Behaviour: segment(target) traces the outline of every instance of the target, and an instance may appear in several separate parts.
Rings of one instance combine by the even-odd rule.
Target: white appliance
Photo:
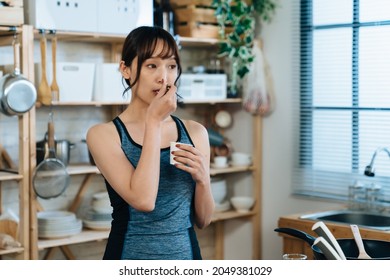
[[[178,87],[178,94],[182,97],[184,102],[189,101],[205,101],[222,100],[227,98],[227,74],[191,74],[183,73],[180,78],[180,81]]]
[[[37,29],[41,29],[65,31],[117,34],[122,34],[127,35],[133,28],[143,25],[153,26],[153,4],[152,0],[55,0],[30,0],[25,2],[25,15],[26,23],[32,25]]]
[[[106,33],[127,34],[136,27],[144,25],[153,26],[153,0],[98,0],[98,9],[97,21],[98,25],[97,29],[99,33]]]
[[[28,1],[24,1],[25,5],[25,19],[26,23],[32,25],[37,29],[43,29],[67,31],[94,32],[97,32],[97,17],[98,9],[97,0],[68,0],[64,1],[58,0],[30,0]]]

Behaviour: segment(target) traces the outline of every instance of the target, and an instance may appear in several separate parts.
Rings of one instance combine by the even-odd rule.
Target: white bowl
[[[236,196],[231,198],[231,202],[236,211],[242,213],[248,212],[252,207],[254,205],[255,199],[252,197],[238,196]]]
[[[234,166],[243,166],[250,165],[252,161],[252,159],[251,155],[245,153],[237,152],[233,152],[231,156],[231,164]]]
[[[227,190],[226,181],[221,179],[212,179],[211,182],[211,190],[215,203],[219,203],[218,204],[222,203],[226,196],[227,192]]]

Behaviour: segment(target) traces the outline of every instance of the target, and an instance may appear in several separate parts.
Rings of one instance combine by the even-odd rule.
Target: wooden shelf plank
[[[108,43],[106,42],[113,43],[122,43],[125,39],[126,35],[116,34],[101,33],[85,32],[66,31],[54,30],[44,30],[47,31],[55,31],[56,37],[57,35],[58,40],[64,41],[68,41],[73,42],[71,41],[81,42],[79,41],[87,42]],[[39,29],[34,29],[34,37],[38,39],[41,35]],[[45,35],[49,36],[52,35],[50,33]]]
[[[202,104],[219,104],[236,103],[241,103],[242,101],[242,99],[240,98],[228,98],[221,100],[222,99],[211,100],[203,101],[205,100],[195,101],[185,101],[182,103],[191,105]]]
[[[230,211],[222,212],[218,212],[213,214],[212,221],[213,223],[217,222],[222,221],[239,218],[246,217],[251,217],[257,213],[255,211],[243,212],[239,212],[232,210]]]
[[[21,248],[17,248],[5,249],[7,250],[3,249],[0,249],[0,255],[5,255],[17,253],[22,253],[24,250],[24,248],[20,247]]]
[[[100,174],[100,172],[96,166],[87,164],[82,164],[78,165],[71,165],[67,166],[67,170],[69,174],[70,175],[75,175],[94,174]]]
[[[38,249],[41,250],[48,248],[81,243],[95,241],[104,240],[108,238],[109,232],[108,230],[84,230],[79,234],[78,234],[64,238],[56,239],[39,239],[38,242]]]
[[[0,181],[19,180],[23,179],[23,176],[19,174],[16,174],[8,172],[0,171]]]
[[[180,45],[185,46],[204,46],[217,45],[222,40],[211,38],[199,38],[187,37],[183,37],[179,36],[178,38],[179,42]]]
[[[52,104],[54,106],[94,106],[98,107],[105,106],[122,105],[126,106],[130,103],[128,101],[124,102],[107,102],[97,101],[79,102],[69,102],[53,101]]]
[[[211,176],[215,176],[220,174],[235,173],[240,172],[253,171],[255,167],[251,166],[236,166],[238,167],[231,166],[233,167],[221,168],[210,168],[210,174]]]

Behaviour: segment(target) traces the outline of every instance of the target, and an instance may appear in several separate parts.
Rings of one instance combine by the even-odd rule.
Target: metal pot
[[[4,114],[9,116],[22,114],[28,111],[33,107],[35,103],[37,98],[37,94],[36,89],[32,82],[31,82],[22,75],[21,76],[19,65],[19,50],[20,46],[19,43],[14,43],[14,54],[15,66],[14,73],[4,75],[0,80],[0,112],[4,113]]]
[[[67,140],[55,140],[55,155],[57,159],[63,162],[66,166],[69,164],[70,156],[70,151],[74,146],[74,144]],[[36,144],[36,153],[37,165],[41,162],[48,157],[49,152],[48,141],[48,136],[46,132],[44,140],[38,141]]]
[[[390,242],[386,241],[378,240],[363,239],[364,246],[367,253],[371,256],[373,260],[390,260]],[[301,239],[306,242],[310,245],[313,252],[314,258],[318,260],[326,260],[325,256],[317,246],[313,245],[316,238],[302,231],[296,229],[290,228],[276,228],[274,231],[287,234]],[[357,260],[359,253],[356,243],[354,239],[336,239],[348,260]]]

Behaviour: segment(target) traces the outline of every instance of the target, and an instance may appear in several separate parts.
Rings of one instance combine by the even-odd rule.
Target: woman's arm
[[[96,125],[88,130],[87,137],[87,143],[90,151],[98,168],[104,177],[121,197],[128,203],[138,210],[143,211],[153,211],[158,190],[159,176],[160,148],[158,140],[161,134],[158,123],[145,128],[145,134],[144,147],[149,147],[142,150],[142,154],[136,170],[131,164],[125,155],[122,149],[118,133],[113,123]]]

